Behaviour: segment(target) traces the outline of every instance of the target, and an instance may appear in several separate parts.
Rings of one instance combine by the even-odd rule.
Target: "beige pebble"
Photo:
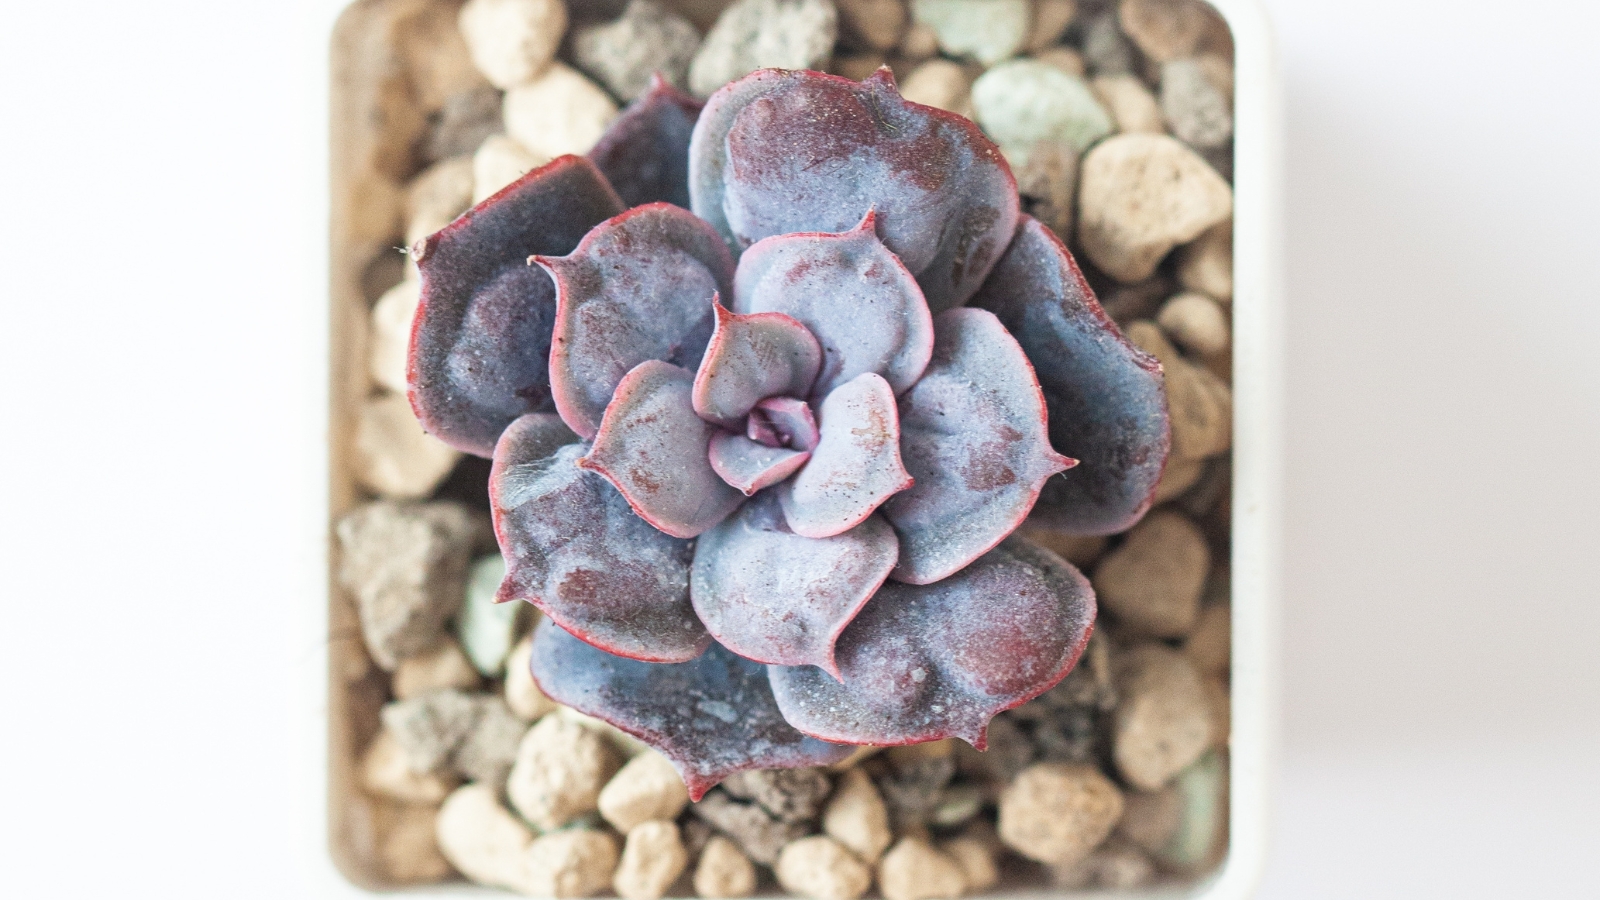
[[[1179,249],[1177,256],[1177,276],[1180,284],[1187,289],[1205,294],[1221,302],[1231,302],[1233,291],[1233,222],[1229,219],[1206,230],[1197,239]]]
[[[1195,626],[1183,646],[1183,650],[1202,673],[1209,675],[1221,675],[1226,673],[1229,667],[1231,652],[1231,604],[1227,602],[1205,604],[1201,610]]]
[[[1144,54],[1158,63],[1192,55],[1201,45],[1213,23],[1209,20],[1217,15],[1199,0],[1122,0],[1119,11],[1122,29]]]
[[[900,86],[901,95],[907,100],[964,115],[971,115],[971,90],[973,77],[966,67],[952,61],[943,59],[930,59],[917,67]]]
[[[907,59],[921,61],[935,56],[939,53],[938,33],[927,23],[913,23],[907,30],[899,45],[899,54]]]
[[[479,695],[481,710],[475,725],[451,755],[451,766],[467,780],[489,783],[497,787],[504,785],[509,771],[513,764],[522,739],[528,729],[527,723],[513,715],[501,698],[491,695]]]
[[[1052,883],[1061,888],[1077,890],[1093,886],[1115,891],[1129,891],[1152,884],[1157,875],[1156,867],[1149,857],[1138,848],[1113,837],[1083,860],[1071,866],[1057,867],[1052,870]]]
[[[470,0],[460,9],[459,26],[473,62],[490,82],[503,90],[529,83],[545,71],[554,58],[567,26],[567,10],[562,0]]]
[[[1043,527],[1025,526],[1018,535],[1055,553],[1079,568],[1089,567],[1102,556],[1108,544],[1108,539],[1102,536],[1092,536],[1078,535]]]
[[[1073,48],[1064,46],[1057,46],[1044,49],[1032,54],[1032,58],[1038,61],[1054,67],[1074,77],[1083,78],[1086,72],[1086,65],[1081,53]]]
[[[1190,459],[1175,457],[1169,457],[1152,499],[1155,504],[1160,504],[1182,495],[1197,483],[1205,473],[1208,463],[1206,459]]]
[[[1210,356],[1227,350],[1231,345],[1231,331],[1227,312],[1216,301],[1201,293],[1186,291],[1168,299],[1157,314],[1156,321],[1176,344],[1198,356]]]
[[[1206,79],[1231,102],[1235,85],[1234,67],[1230,59],[1219,53],[1200,53],[1194,58],[1196,64]]]
[[[368,349],[369,375],[377,385],[396,394],[403,394],[407,389],[406,376],[411,326],[420,298],[420,282],[414,278],[407,278],[385,292],[372,309]]]
[[[601,815],[620,832],[627,834],[636,826],[648,820],[675,818],[690,800],[681,776],[666,757],[653,750],[647,750],[634,757],[611,778],[599,795],[598,806]]]
[[[532,722],[557,709],[557,705],[546,697],[532,677],[531,670],[532,639],[530,635],[524,637],[513,649],[508,657],[504,691],[504,697],[509,709],[524,721]]]
[[[1195,365],[1180,355],[1158,326],[1149,321],[1133,321],[1123,330],[1131,342],[1160,361],[1164,369],[1171,426],[1171,456],[1176,459],[1199,459],[1225,451],[1232,446],[1232,393],[1226,381],[1212,371]]]
[[[363,640],[374,662],[385,671],[393,671],[401,659],[433,648],[442,638],[446,620],[460,608],[464,592],[465,570],[474,548],[492,537],[488,518],[457,502],[405,503],[378,501],[361,505],[341,518],[336,528],[341,550],[339,580],[356,596]]]
[[[1124,794],[1124,812],[1116,827],[1117,833],[1138,847],[1154,852],[1167,845],[1180,826],[1183,812],[1181,795],[1173,784],[1154,791],[1129,791]]]
[[[406,189],[404,214],[406,223],[405,242],[407,246],[442,229],[472,205],[474,186],[473,157],[462,154],[436,163],[417,176]]]
[[[455,871],[439,850],[436,832],[437,807],[431,804],[397,804],[386,818],[378,848],[378,861],[386,876],[397,884],[420,884],[440,882],[450,877]]]
[[[667,820],[651,820],[639,824],[628,830],[620,860],[612,877],[612,885],[617,894],[626,900],[660,900],[687,867],[688,855],[675,824]]]
[[[1002,793],[999,805],[999,834],[1005,844],[1028,858],[1056,866],[1068,865],[1086,856],[1108,836],[1122,812],[1122,798],[1117,786],[1091,765],[1039,762],[1024,770]]]
[[[478,689],[481,682],[480,676],[467,659],[459,644],[452,637],[445,637],[436,647],[402,660],[395,670],[391,690],[396,699],[406,700],[437,689],[452,688],[469,691]]]
[[[488,137],[473,155],[473,203],[481,202],[529,172],[545,164],[550,158],[532,153],[511,137],[501,134]]]
[[[426,433],[417,421],[406,397],[400,394],[385,393],[366,399],[358,412],[354,441],[356,479],[361,485],[382,497],[396,499],[417,499],[427,496],[443,481],[460,457],[460,452]]]
[[[364,754],[360,766],[361,785],[368,793],[411,804],[437,804],[443,801],[460,782],[453,775],[442,772],[416,773],[408,763],[407,757],[388,728],[379,730]]]
[[[1024,50],[1035,51],[1044,49],[1060,40],[1077,13],[1077,0],[1034,0],[1033,16],[1028,37],[1024,46]]]
[[[412,16],[399,36],[398,48],[405,64],[418,106],[431,115],[446,107],[451,99],[476,90],[489,89],[490,85],[473,62],[459,26],[459,7],[453,3],[424,3],[418,15]]]
[[[592,148],[618,113],[618,106],[600,87],[573,68],[557,61],[535,80],[509,90],[504,98],[503,113],[507,133],[536,156],[552,158],[566,154],[585,154]]]
[[[893,49],[906,33],[909,17],[904,0],[835,0],[839,18],[841,37],[848,46],[883,51]]]
[[[559,716],[569,722],[577,724],[601,736],[617,751],[620,759],[625,760],[649,749],[648,745],[599,718],[589,716],[571,708],[558,705],[556,711]]]
[[[1200,758],[1212,741],[1212,714],[1200,673],[1185,655],[1164,645],[1153,642],[1134,646],[1116,655],[1113,663],[1121,699],[1112,721],[1112,758],[1126,782],[1142,790],[1156,790],[1168,782],[1173,776]]]
[[[1185,637],[1193,628],[1199,615],[1201,597],[1210,567],[1210,553],[1200,529],[1178,512],[1160,509],[1145,518],[1129,532],[1125,541],[1098,563],[1092,579],[1099,602],[1133,633],[1163,638]]]
[[[991,843],[980,838],[963,836],[947,841],[940,845],[943,852],[955,860],[962,870],[966,891],[970,893],[986,890],[999,882],[999,872],[995,857],[995,850]]]
[[[897,842],[879,862],[877,877],[879,888],[886,900],[951,900],[960,896],[965,887],[965,875],[958,861],[920,838],[906,837]]]
[[[1091,89],[1096,97],[1112,116],[1120,133],[1164,133],[1166,129],[1161,109],[1155,96],[1139,77],[1129,74],[1098,75],[1091,82]]]
[[[1013,166],[1019,192],[1029,213],[1060,236],[1067,237],[1072,233],[1079,155],[1071,144],[1063,141],[1045,140],[1031,145],[1020,165]]]
[[[595,731],[557,716],[546,716],[530,729],[521,742],[507,785],[507,794],[514,808],[533,825],[544,830],[559,828],[582,814],[596,810],[599,792],[619,767],[618,756],[610,744]]]
[[[344,220],[347,230],[345,236],[351,243],[393,245],[402,232],[405,192],[399,185],[380,174],[369,172],[352,180],[348,187],[348,215]]]
[[[733,841],[721,835],[715,835],[709,839],[701,853],[693,877],[693,885],[697,896],[708,898],[741,898],[750,896],[757,886],[757,875],[755,866]]]
[[[527,894],[537,897],[572,898],[592,896],[611,887],[619,856],[616,839],[608,832],[592,829],[578,828],[549,833],[537,838],[528,846],[525,856],[528,884]]]
[[[822,821],[823,831],[866,862],[876,862],[892,840],[887,807],[879,791],[865,772],[858,768],[849,770],[842,775],[824,810]]]
[[[454,791],[440,808],[436,821],[436,837],[440,851],[458,871],[474,882],[526,893],[530,891],[526,854],[534,835],[519,819],[501,805],[493,787],[481,784],[468,784]]]
[[[872,75],[881,67],[887,64],[887,58],[881,53],[841,53],[834,56],[828,67],[829,72],[854,81],[863,81]]]
[[[791,842],[782,849],[775,867],[775,872],[780,885],[789,892],[815,900],[855,900],[865,894],[872,882],[872,871],[839,842],[825,835],[816,835]]]
[[[1206,229],[1232,216],[1232,189],[1206,161],[1170,135],[1140,134],[1117,134],[1094,145],[1085,156],[1080,177],[1079,212],[1079,238],[1090,259],[1105,272],[1121,282],[1137,282],[1151,276],[1163,257],[1174,247],[1192,240]]]

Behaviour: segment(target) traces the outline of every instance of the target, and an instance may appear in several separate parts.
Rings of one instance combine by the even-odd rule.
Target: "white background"
[[[300,897],[323,893],[306,731],[318,679],[308,627],[319,590],[317,475],[322,362],[323,54],[333,1],[87,3],[8,3],[0,39],[0,603],[0,891],[10,896]],[[1594,47],[1600,17],[1592,3],[1269,0],[1282,40],[1288,103],[1288,530],[1284,605],[1285,751],[1265,898],[1597,897],[1600,832],[1600,367],[1600,162]]]

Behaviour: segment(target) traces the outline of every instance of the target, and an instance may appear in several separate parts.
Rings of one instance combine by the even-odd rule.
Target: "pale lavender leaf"
[[[790,480],[779,486],[780,498],[789,526],[798,534],[812,538],[831,537],[858,525],[892,494],[910,487],[913,481],[901,461],[899,443],[900,434],[893,392],[881,376],[868,372],[830,392],[818,411],[819,441],[809,462]]]
[[[774,396],[807,397],[822,362],[822,348],[808,329],[793,318],[780,313],[736,314],[718,304],[715,308],[716,324],[694,382],[694,408],[700,416],[731,429],[742,429],[745,418],[758,401]]]
[[[999,543],[1026,518],[1046,480],[1075,464],[1050,448],[1045,401],[1026,354],[991,312],[959,307],[941,314],[935,321],[936,337],[932,360],[919,383],[900,399],[901,451],[906,466],[916,484],[888,499],[881,510],[901,538],[901,555],[892,578],[917,585],[945,579]]]
[[[710,438],[709,461],[712,468],[726,483],[748,496],[777,483],[790,476],[810,459],[810,452],[758,442],[745,436],[726,432],[718,432]]]

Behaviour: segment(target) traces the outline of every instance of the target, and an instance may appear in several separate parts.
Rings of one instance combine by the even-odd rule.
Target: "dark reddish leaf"
[[[607,722],[649,744],[674,763],[694,800],[729,775],[742,770],[830,765],[847,757],[854,748],[811,739],[787,725],[774,703],[765,668],[714,644],[696,660],[674,664],[653,664],[607,654],[545,620],[535,631],[531,667],[536,682],[552,700]]]
[[[593,226],[622,211],[624,205],[590,161],[568,155],[532,171],[412,248],[421,276],[421,297],[413,329],[408,368],[409,396],[414,411],[426,430],[465,452],[489,458],[504,427],[525,413],[552,409],[548,361],[556,304],[555,292],[547,274],[526,264],[529,254],[564,254],[571,251]]]
[[[539,256],[533,260],[550,272],[556,283],[557,305],[550,356],[550,386],[556,409],[579,436],[592,437],[619,381],[640,362],[657,359],[692,370],[698,366],[714,325],[714,296],[730,292],[733,264],[725,246],[711,229],[689,212],[665,202],[634,208],[595,227],[568,257]]]
[[[773,692],[786,720],[802,731],[824,740],[893,746],[958,736],[983,750],[989,719],[1048,690],[1071,670],[1087,642],[1095,616],[1094,596],[1086,580],[1074,567],[1048,552],[1013,537],[946,580],[923,587],[888,581],[840,636],[835,650],[842,681],[816,666],[771,668]]]
[[[1034,520],[1060,530],[1085,534],[1113,534],[1132,526],[1149,508],[1169,451],[1170,436],[1164,383],[1159,363],[1129,343],[1100,306],[1068,250],[1050,230],[1032,218],[1025,218],[1005,256],[972,302],[995,313],[1019,343],[1034,366],[1048,406],[1051,445],[1081,464],[1046,483],[1033,513]]]
[[[902,100],[886,69],[860,83],[817,73],[754,73],[712,95],[691,146],[691,167],[701,168],[690,187],[695,209],[741,248],[771,236],[803,232],[840,232],[854,225],[870,209],[876,209],[884,241],[916,276],[934,313],[961,304],[977,289],[1011,238],[1019,212],[1015,181],[997,147],[964,117]]]
[[[819,441],[806,465],[791,479],[778,487],[779,497],[790,528],[808,538],[825,538],[845,532],[865,520],[885,499],[913,483],[900,458],[900,434],[893,393],[882,376],[868,372],[830,392],[818,411]]]
[[[883,376],[897,395],[913,385],[927,364],[933,341],[932,319],[917,282],[873,230],[876,214],[870,211],[854,229],[836,234],[788,234],[763,240],[743,253],[735,277],[735,311],[742,314],[781,313],[794,318],[817,338],[823,354],[820,372],[811,388],[811,398],[818,401],[835,388],[869,371]]]
[[[589,155],[629,207],[656,202],[668,202],[687,209],[690,204],[688,185],[688,151],[693,128],[703,106],[700,102],[674,89],[658,73],[653,78],[649,90],[626,108],[611,124]]]
[[[709,441],[720,429],[696,415],[691,402],[693,375],[688,371],[658,360],[648,360],[635,367],[618,386],[589,452],[578,464],[603,475],[617,488],[636,513],[661,531],[679,538],[691,538],[725,518],[744,500],[742,494],[720,478],[709,461]]]
[[[745,504],[738,512],[699,537],[691,577],[691,596],[698,614],[718,643],[751,660],[782,665],[815,665],[835,673],[834,643],[841,632],[884,581],[896,559],[898,543],[893,530],[879,516],[871,516],[852,529],[831,537],[815,539],[798,536],[788,526],[772,492],[765,492]]]
[[[892,577],[912,584],[927,584],[948,577],[999,543],[1027,517],[1045,480],[1074,464],[1051,449],[1047,432],[1045,401],[1026,355],[991,312],[960,307],[941,314],[935,321],[936,340],[930,365],[919,382],[900,400],[901,452],[915,485],[889,498],[881,510],[900,536],[901,555]]]
[[[527,600],[564,627],[612,653],[653,661],[678,662],[697,657],[712,642],[690,605],[688,580],[692,552],[689,542],[666,535],[635,515],[621,495],[602,477],[577,467],[585,446],[574,442],[550,452],[556,438],[546,416],[528,416],[515,421],[500,438],[491,475],[490,491],[495,530],[508,569],[496,600]]]

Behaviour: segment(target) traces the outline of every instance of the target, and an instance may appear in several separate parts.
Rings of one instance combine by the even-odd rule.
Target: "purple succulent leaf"
[[[528,600],[560,625],[610,653],[657,662],[680,662],[698,657],[712,641],[693,612],[689,596],[690,543],[662,533],[637,516],[607,480],[576,465],[586,446],[573,442],[551,451],[559,436],[546,416],[532,415],[518,419],[505,431],[497,447],[489,486],[495,532],[508,568],[496,600]]]
[[[793,232],[842,232],[875,208],[884,242],[916,277],[933,312],[960,305],[975,292],[1011,239],[1020,209],[1014,179],[998,148],[967,118],[903,100],[886,68],[859,83],[818,73],[756,74],[728,86],[710,99],[691,146],[691,178],[695,211],[710,220],[739,248],[766,238]],[[693,185],[720,177],[720,187],[695,191]]]
[[[488,458],[505,427],[522,414],[553,409],[549,380],[551,329],[556,316],[556,293],[547,274],[527,265],[528,254],[564,254],[572,251],[591,228],[625,208],[592,162],[566,155],[524,176],[411,248],[421,276],[421,297],[412,332],[408,366],[409,399],[424,429],[462,451]]]
[[[998,544],[1026,518],[1047,478],[1075,464],[1050,448],[1045,401],[1031,365],[1019,345],[990,311],[959,307],[942,313],[935,321],[936,338],[932,360],[921,380],[899,401],[902,457],[916,484],[888,499],[881,510],[900,536],[901,555],[891,578],[914,584],[928,584],[949,577]]]
[[[882,375],[897,395],[913,385],[926,367],[933,345],[932,317],[916,280],[874,232],[877,214],[870,209],[855,227],[840,233],[787,234],[762,240],[742,255],[735,277],[734,310],[741,314],[780,312],[796,320],[813,334],[823,350],[822,366],[809,395],[816,400],[867,371]]]
[[[698,659],[665,666],[609,655],[547,621],[540,623],[534,635],[531,672],[545,695],[582,713],[599,718],[654,747],[674,764],[694,801],[727,776],[743,770],[830,765],[844,760],[855,748],[821,741],[802,735],[782,718],[774,701],[765,668],[714,644]]]
[[[1099,304],[1069,251],[1049,228],[1026,216],[1007,252],[972,304],[995,313],[1016,339],[1034,366],[1048,407],[1050,442],[1057,450],[1081,461],[1071,472],[1047,482],[1032,513],[1034,520],[1064,531],[1089,535],[1114,534],[1132,526],[1149,509],[1170,448],[1170,430],[1161,364],[1127,341]]]
[[[782,86],[799,82],[804,76],[802,72],[776,69],[761,69],[726,85],[708,98],[691,136],[688,161],[688,184],[692,210],[720,234],[734,253],[744,249],[735,239],[724,212],[725,180],[728,161],[726,138],[738,114],[750,103]]]
[[[789,397],[771,397],[757,403],[748,420],[748,426],[752,432],[758,429],[763,433],[759,436],[753,432],[747,435],[754,440],[764,440],[770,444],[775,441],[780,445],[806,451],[814,450],[820,439],[820,432],[810,405],[804,401]]]
[[[690,206],[688,183],[688,150],[695,123],[702,108],[702,103],[675,89],[657,72],[648,91],[631,104],[613,121],[589,155],[629,207],[656,202],[668,202],[686,209]]]
[[[629,372],[618,386],[589,451],[578,464],[603,476],[612,483],[639,516],[661,531],[678,538],[692,538],[731,514],[745,497],[720,478],[709,460],[709,444],[718,427],[696,416],[691,401],[693,376],[689,371],[658,360],[646,360]]]
[[[983,750],[988,722],[996,714],[1034,698],[1059,682],[1073,668],[1093,629],[1095,596],[1081,573],[1059,557],[1012,537],[952,577],[925,587],[887,582],[838,639],[836,654],[842,680],[816,667],[773,667],[769,670],[774,694],[785,718],[799,730],[824,740],[893,746],[958,736]]]
[[[536,256],[534,260],[555,278],[557,304],[549,359],[550,387],[556,410],[575,432],[585,438],[592,438],[619,382],[637,365],[647,360],[660,360],[692,369],[698,366],[715,324],[713,297],[730,292],[733,264],[725,246],[709,227],[689,212],[664,202],[633,208],[596,226],[567,257]]]
[[[716,326],[694,380],[694,409],[700,416],[731,429],[741,429],[750,410],[762,399],[774,396],[807,397],[821,365],[823,350],[808,328],[788,315],[770,312],[742,316],[726,310],[720,303],[715,305]]]
[[[900,431],[893,392],[883,377],[869,371],[830,392],[818,411],[820,438],[809,462],[791,479],[778,487],[780,501],[789,525],[795,533],[810,538],[826,538],[845,532],[861,523],[890,496],[913,485],[900,457]]]
[[[816,539],[796,535],[788,526],[774,492],[767,491],[745,504],[738,512],[698,538],[691,575],[691,598],[701,619],[719,644],[750,660],[788,666],[814,665],[837,675],[833,648],[839,635],[884,582],[897,558],[898,542],[893,529],[879,516],[870,516],[854,528],[828,538]]]
[[[780,482],[794,473],[810,459],[811,452],[760,443],[745,436],[726,432],[718,432],[710,438],[709,461],[712,468],[727,484],[748,496]]]

